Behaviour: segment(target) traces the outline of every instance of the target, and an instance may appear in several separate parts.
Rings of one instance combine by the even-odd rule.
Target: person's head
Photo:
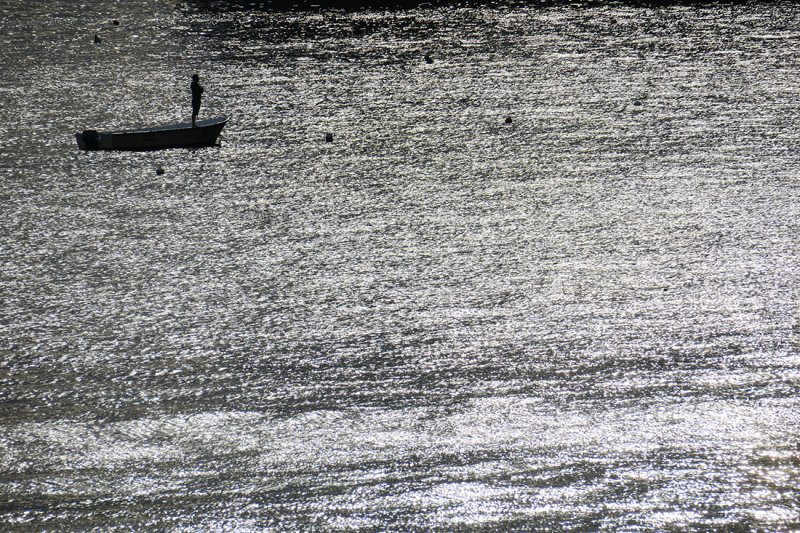
[[[199,81],[199,75],[197,74],[193,74],[192,78],[194,82],[195,81]]]

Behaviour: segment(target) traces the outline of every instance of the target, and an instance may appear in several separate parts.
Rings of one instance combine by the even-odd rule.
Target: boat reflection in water
[[[196,122],[196,127],[192,127],[191,122],[156,127],[125,130],[104,133],[93,130],[87,130],[76,134],[78,146],[85,150],[152,150],[172,148],[214,146],[229,117],[224,116]]]

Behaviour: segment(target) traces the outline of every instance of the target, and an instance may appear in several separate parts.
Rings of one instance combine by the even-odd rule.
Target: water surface
[[[785,531],[800,529],[798,270],[800,15],[793,4],[662,8],[505,6],[346,12],[207,11],[166,2],[66,1],[7,3],[0,19],[0,166],[2,229],[0,291],[0,525],[11,531]],[[218,148],[141,153],[80,152],[73,135],[84,128],[113,129],[188,119],[190,75],[196,71],[207,89],[201,117],[231,115]]]

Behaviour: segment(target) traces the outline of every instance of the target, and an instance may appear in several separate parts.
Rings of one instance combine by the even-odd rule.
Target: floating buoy
[[[156,170],[156,174],[159,175],[163,175],[165,172],[163,168],[162,167],[158,167]]]
[[[112,21],[112,24],[116,26],[118,26],[120,24],[118,20],[117,21],[116,19]]]
[[[98,44],[102,42],[102,40],[96,33],[94,36],[94,43]]]
[[[506,116],[505,121],[506,124],[509,124],[513,122],[512,118],[510,116]]]
[[[424,58],[427,64],[432,64],[434,61],[430,55],[431,54],[426,54],[424,57]]]
[[[611,18],[610,21],[611,24],[616,24],[617,22],[618,21],[614,18]]]
[[[327,143],[333,142],[333,134],[331,133],[326,133],[325,140]]]

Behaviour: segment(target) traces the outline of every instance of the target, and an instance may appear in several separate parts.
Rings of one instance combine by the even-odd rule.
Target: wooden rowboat
[[[227,122],[228,117],[219,117],[212,119],[197,121],[194,128],[190,122],[185,123],[145,128],[115,131],[105,133],[94,130],[87,130],[76,134],[77,142],[80,148],[86,150],[130,150],[139,151],[172,148],[197,147],[210,146],[216,144],[217,138]]]

